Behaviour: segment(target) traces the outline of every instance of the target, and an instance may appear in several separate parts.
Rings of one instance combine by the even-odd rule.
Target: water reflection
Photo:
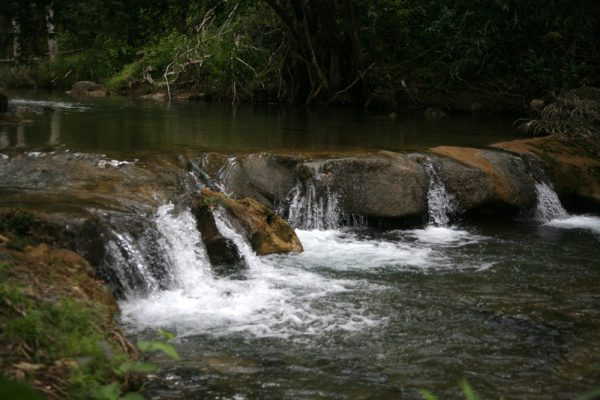
[[[65,146],[75,150],[97,152],[112,151],[165,150],[189,148],[230,151],[290,150],[305,151],[328,151],[362,149],[410,150],[441,145],[459,145],[482,146],[516,137],[511,118],[502,118],[463,116],[441,121],[428,121],[420,115],[402,115],[394,119],[346,109],[313,110],[262,106],[248,106],[234,107],[205,103],[163,105],[131,102],[121,99],[103,99],[77,108],[65,101],[45,102],[53,110],[35,118],[32,124],[7,128],[8,136],[16,135],[14,147]],[[2,144],[9,147],[4,136]],[[23,105],[27,100],[17,100]]]
[[[52,113],[50,125],[50,136],[48,142],[49,145],[54,146],[60,144],[61,129],[62,113],[60,110],[54,110]]]
[[[8,148],[10,146],[10,142],[7,130],[6,128],[0,128],[0,150]]]

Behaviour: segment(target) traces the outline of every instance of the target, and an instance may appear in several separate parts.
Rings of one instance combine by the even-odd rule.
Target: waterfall
[[[429,184],[427,196],[428,214],[428,222],[430,225],[441,226],[447,226],[450,221],[450,216],[457,212],[457,203],[455,197],[449,193],[443,181],[439,175],[434,164],[431,160],[427,160],[423,165],[429,178]]]
[[[330,180],[331,176],[322,171],[323,164],[319,162],[312,162],[304,165],[310,177],[306,179],[298,181],[288,194],[286,202],[279,207],[278,211],[281,215],[285,216],[289,223],[295,228],[307,230],[327,230],[339,228],[344,217],[341,211],[340,204],[340,197],[331,187]]]
[[[326,230],[339,228],[340,225],[341,215],[339,204],[339,196],[327,186],[320,190],[318,184],[312,180],[303,182],[299,182],[293,187],[288,196],[287,213],[287,220],[295,228],[310,230]],[[282,214],[286,215],[285,210]]]
[[[159,208],[155,217],[156,227],[161,236],[160,243],[165,255],[166,261],[171,268],[173,276],[173,287],[190,288],[198,281],[211,277],[210,264],[200,234],[197,229],[194,217],[189,209],[183,210],[177,214],[174,213],[174,207],[171,203]]]
[[[562,205],[558,196],[550,184],[543,182],[541,183],[536,183],[535,188],[537,196],[537,204],[535,212],[535,218],[539,221],[545,223],[555,219],[567,218],[569,215]]]

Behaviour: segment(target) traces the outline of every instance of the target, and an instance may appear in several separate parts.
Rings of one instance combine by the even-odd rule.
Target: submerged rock
[[[214,192],[209,189],[203,189],[201,193],[200,203],[200,208],[207,207],[206,204],[220,205],[225,209],[235,222],[237,222],[243,231],[255,252],[259,255],[265,255],[279,253],[302,252],[303,248],[301,243],[294,231],[285,220],[264,205],[253,199],[249,198],[245,198],[241,200],[235,200],[228,197],[221,193]]]

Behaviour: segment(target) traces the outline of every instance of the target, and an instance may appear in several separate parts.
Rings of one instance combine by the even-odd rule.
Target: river
[[[171,204],[163,204],[151,218],[175,283],[168,287],[143,293],[133,290],[120,302],[123,325],[132,337],[153,337],[157,329],[167,329],[178,335],[174,342],[183,360],[174,362],[158,356],[153,360],[164,368],[147,384],[146,397],[152,399],[421,399],[418,389],[427,389],[445,399],[462,398],[456,382],[466,378],[484,399],[570,399],[595,387],[600,380],[600,297],[600,217],[592,214],[569,214],[548,185],[538,187],[538,210],[534,217],[464,220],[450,205],[453,195],[434,179],[429,191],[429,220],[411,229],[381,229],[362,226],[346,227],[330,223],[332,215],[314,213],[330,219],[316,224],[291,218],[306,251],[302,254],[257,257],[224,218],[218,220],[219,230],[238,244],[249,266],[243,278],[214,277],[189,210],[176,212]],[[0,150],[19,148],[35,150],[60,147],[80,151],[135,154],[143,151],[170,152],[186,149],[229,151],[329,151],[370,149],[409,150],[439,145],[484,145],[516,137],[510,120],[467,117],[431,122],[415,115],[393,118],[346,111],[305,111],[198,104],[166,106],[112,99],[78,103],[55,99],[39,106],[53,108],[28,126],[0,128]],[[316,210],[321,206],[304,199],[304,210]],[[129,243],[142,253],[145,248]]]

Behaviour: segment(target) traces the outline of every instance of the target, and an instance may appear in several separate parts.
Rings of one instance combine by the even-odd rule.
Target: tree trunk
[[[21,36],[21,28],[20,24],[17,20],[16,18],[12,20],[13,34],[13,58],[14,60],[18,60],[20,59],[22,55]]]
[[[289,56],[285,67],[290,77],[288,83],[293,94],[305,94],[303,99],[293,98],[308,104],[315,101],[334,102],[349,95],[354,103],[364,102],[364,86],[362,80],[363,66],[359,36],[360,28],[352,0],[315,0],[311,1],[295,0],[263,0],[272,8],[288,31],[288,44]]]
[[[46,6],[46,24],[48,40],[48,52],[50,61],[53,62],[55,61],[58,54],[58,46],[56,38],[55,26],[54,19],[54,8],[52,2]]]

